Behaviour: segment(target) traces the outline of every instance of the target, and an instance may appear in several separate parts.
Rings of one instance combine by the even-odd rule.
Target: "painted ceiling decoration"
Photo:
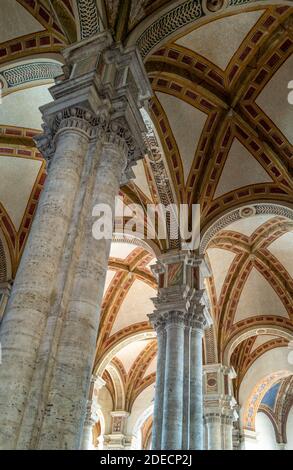
[[[222,0],[153,0],[1,0],[0,35],[0,84],[2,95],[0,107],[0,282],[14,278],[46,177],[46,165],[33,140],[42,128],[39,107],[51,100],[49,88],[62,73],[63,60],[60,53],[64,47],[109,28],[116,39],[130,45],[138,44],[153,90],[153,97],[143,114],[147,129],[147,154],[134,168],[134,179],[121,188],[120,195],[125,205],[138,202],[145,212],[147,203],[180,204],[200,203],[202,232],[199,251],[205,257],[211,273],[206,283],[215,325],[206,332],[204,340],[204,363],[227,362],[233,366],[237,374],[234,384],[237,397],[248,382],[250,372],[270,351],[285,350],[293,336],[293,180],[292,176],[293,108],[288,101],[288,81],[292,79],[293,9],[289,1]],[[157,255],[169,249],[180,248],[181,239],[164,241],[156,238],[150,243],[123,236],[117,231],[113,240],[105,288],[94,371],[103,378],[113,403],[130,411],[138,397],[148,393],[152,398],[155,379],[157,349],[156,338],[147,316],[152,311],[157,283],[151,268]],[[284,430],[280,428],[281,417],[289,411],[279,399],[281,391],[292,385],[285,366],[281,372],[274,372],[258,378],[247,394],[245,422],[247,429],[254,429],[256,413],[260,410],[269,414],[280,437]],[[147,416],[143,429],[143,440],[148,442],[151,430],[151,417]]]

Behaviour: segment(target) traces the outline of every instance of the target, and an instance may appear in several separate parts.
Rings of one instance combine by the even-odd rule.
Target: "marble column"
[[[156,380],[155,391],[157,398],[154,404],[153,424],[152,437],[152,449],[161,449],[163,417],[164,391],[165,361],[166,363],[166,333],[163,321],[159,321],[156,325],[157,337],[158,348],[157,363]]]
[[[94,205],[100,202],[108,203],[110,209],[114,207],[114,199],[119,189],[119,184],[127,180],[136,161],[143,156],[145,149],[143,135],[145,128],[139,109],[152,92],[137,49],[125,49],[120,45],[114,45],[110,32],[106,31],[71,46],[63,52],[65,63],[64,74],[50,91],[55,101],[42,108],[44,133],[36,139],[39,148],[50,162],[48,177],[31,231],[16,277],[11,297],[1,326],[0,337],[4,367],[0,367],[0,449],[78,449],[81,443],[99,322],[99,313],[111,240],[95,240],[92,233],[93,218],[92,213]]]
[[[207,441],[208,443],[208,450],[221,450],[223,449],[222,442],[222,425],[221,416],[220,416],[215,413],[212,413],[205,415],[204,422],[205,422],[206,430],[208,437]]]
[[[212,322],[207,308],[202,303],[204,290],[200,286],[201,270],[203,259],[188,252],[180,251],[172,251],[161,256],[153,270],[158,279],[159,289],[157,298],[153,299],[156,309],[154,313],[149,316],[150,320],[157,332],[158,338],[158,376],[155,397],[153,435],[153,450],[170,450],[202,448],[202,434],[203,430],[202,415],[202,389],[201,385],[202,363],[201,343],[202,335],[201,331]]]
[[[64,127],[55,140],[56,149],[45,188],[42,194],[28,240],[17,273],[12,292],[0,330],[0,339],[2,346],[2,359],[3,365],[0,369],[0,449],[12,449],[16,447],[19,434],[19,427],[21,423],[29,394],[37,359],[38,352],[53,298],[56,279],[67,237],[68,230],[79,188],[82,171],[83,163],[88,147],[88,134],[79,128]]]
[[[63,322],[60,342],[56,358],[54,376],[51,382],[48,399],[49,407],[44,417],[40,439],[39,448],[56,448],[57,443],[64,441],[64,446],[70,445],[71,448],[78,448],[80,444],[76,429],[82,424],[81,417],[86,406],[87,392],[87,385],[92,371],[96,348],[96,341],[99,324],[99,306],[101,305],[112,237],[97,240],[93,237],[92,230],[94,220],[92,216],[92,208],[99,204],[105,204],[114,215],[115,197],[118,193],[123,172],[127,163],[128,148],[124,139],[119,137],[118,130],[123,135],[124,129],[119,126],[116,133],[112,127],[116,129],[116,124],[110,128],[104,144],[91,195],[85,202],[85,219],[83,223],[84,230],[81,230],[79,252],[79,258],[75,266],[71,290],[66,311]],[[66,428],[64,431],[64,422],[59,420],[60,416],[67,416],[66,423]],[[68,402],[69,408],[63,404]],[[54,399],[59,395],[59,400]]]
[[[184,341],[184,365],[183,378],[184,382],[183,387],[183,418],[182,441],[182,449],[189,449],[190,443],[190,417],[191,411],[190,407],[191,403],[191,347],[192,340],[191,339],[191,327],[190,322],[185,322]]]
[[[235,419],[233,415],[232,413],[232,415],[228,416],[230,415],[223,416],[222,420],[222,424],[223,444],[223,449],[226,450],[233,450],[233,422]]]
[[[202,380],[202,343],[204,322],[200,320],[202,313],[203,307],[198,307],[202,312],[197,312],[196,319],[192,322],[190,356],[190,446],[189,448],[193,450],[203,450],[203,403]]]
[[[184,314],[179,311],[171,311],[165,316],[166,326],[166,355],[165,384],[164,388],[165,392],[163,410],[162,437],[162,449],[171,450],[182,449],[183,413],[183,388],[184,356]]]

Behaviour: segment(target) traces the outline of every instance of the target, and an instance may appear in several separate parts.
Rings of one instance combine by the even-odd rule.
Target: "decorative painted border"
[[[291,374],[287,371],[279,371],[269,375],[263,379],[256,385],[251,394],[247,402],[243,419],[244,423],[244,429],[247,429],[253,431],[255,430],[255,419],[258,409],[263,397],[266,393],[275,383],[283,378],[287,377]]]
[[[187,0],[187,1],[169,11],[149,26],[138,39],[137,44],[143,58],[158,44],[164,39],[165,39],[172,33],[178,29],[189,24],[193,21],[205,16],[202,7],[200,0]]]
[[[80,38],[81,40],[92,36],[100,31],[100,24],[99,15],[96,2],[95,0],[76,0],[80,24]]]
[[[203,254],[212,238],[221,230],[232,223],[243,218],[242,214],[244,207],[252,208],[255,210],[254,215],[270,214],[288,218],[288,219],[293,220],[293,209],[276,204],[270,203],[263,203],[261,204],[255,204],[247,206],[243,206],[236,209],[221,217],[215,222],[209,228],[204,234],[201,241],[200,248],[200,253]]]
[[[62,74],[62,66],[59,64],[51,62],[35,62],[31,63],[28,63],[5,69],[0,72],[0,79],[2,78],[8,89],[9,88],[13,88],[33,81],[52,80],[57,76]]]
[[[0,240],[0,282],[3,282],[7,280],[7,268],[5,252],[3,244],[1,238]],[[1,297],[0,300],[1,302]]]
[[[137,41],[137,44],[140,50],[142,57],[145,58],[152,49],[162,41],[164,40],[173,33],[194,21],[206,16],[206,3],[202,0],[188,0],[170,10],[151,24],[139,37]],[[216,12],[218,13],[232,7],[236,7],[254,2],[256,0],[229,0],[228,5],[221,8]]]

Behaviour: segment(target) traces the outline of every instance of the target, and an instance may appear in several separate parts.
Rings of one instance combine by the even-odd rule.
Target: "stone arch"
[[[273,385],[281,379],[292,375],[291,371],[282,370],[277,372],[270,374],[259,381],[254,388],[251,393],[245,405],[244,404],[243,425],[244,429],[251,431],[255,431],[255,421],[256,415],[258,411],[260,403],[267,392]]]
[[[248,326],[245,330],[237,333],[233,336],[230,339],[224,350],[223,357],[223,361],[225,365],[230,365],[231,356],[233,352],[240,343],[249,338],[253,336],[262,335],[271,335],[276,336],[287,339],[289,342],[293,340],[293,332],[288,331],[287,329],[277,325],[271,324],[273,325],[266,325],[259,327],[255,325]]]
[[[293,221],[293,209],[290,207],[276,201],[271,203],[261,202],[254,203],[250,205],[244,204],[219,216],[206,227],[204,229],[201,237],[200,248],[199,247],[200,254],[204,254],[212,238],[219,232],[232,223],[245,218],[252,217],[256,215],[273,215],[280,216]]]
[[[129,344],[135,341],[145,340],[148,339],[152,339],[156,337],[156,332],[148,330],[143,330],[145,331],[134,332],[118,340],[112,347],[105,351],[105,352],[95,367],[94,375],[98,376],[102,376],[103,373],[107,366],[112,360],[116,354]]]
[[[123,410],[125,406],[125,391],[123,381],[120,373],[116,366],[112,363],[111,363],[107,365],[107,370],[111,377],[114,387],[115,392],[114,403],[114,410]]]
[[[211,0],[188,0],[182,1],[178,0],[171,5],[167,4],[164,8],[143,20],[132,32],[128,38],[127,45],[132,45],[137,44],[144,60],[153,50],[160,47],[166,42],[182,33],[187,33],[191,26],[204,24],[208,21],[217,19],[229,14],[244,12],[253,5],[254,8],[263,7],[263,1],[247,0],[239,0],[231,2],[226,0],[218,1],[211,6]],[[273,0],[269,3],[274,4],[290,5],[290,1],[283,1]]]

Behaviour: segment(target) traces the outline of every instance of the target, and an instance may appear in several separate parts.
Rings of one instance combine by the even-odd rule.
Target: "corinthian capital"
[[[72,130],[80,132],[90,139],[102,138],[105,133],[107,125],[107,114],[104,109],[101,109],[98,115],[96,116],[91,112],[89,110],[77,107],[68,107],[57,113],[49,123],[49,125],[45,123],[43,125],[43,133],[40,135],[35,137],[35,142],[38,148],[49,164],[52,159],[55,151],[57,135],[67,130]]]
[[[36,139],[41,152],[50,160],[54,151],[54,137],[65,128],[74,128],[86,133],[92,139],[97,139],[101,137],[99,133],[100,124],[109,123],[106,134],[106,138],[110,143],[116,142],[127,150],[127,158],[126,173],[129,177],[132,165],[145,154],[144,134],[146,130],[140,109],[152,94],[151,87],[138,51],[135,47],[125,48],[120,44],[115,44],[109,31],[104,31],[71,46],[63,51],[65,62],[63,69],[63,76],[56,79],[56,85],[49,89],[54,101],[41,108],[44,122],[44,134]]]

